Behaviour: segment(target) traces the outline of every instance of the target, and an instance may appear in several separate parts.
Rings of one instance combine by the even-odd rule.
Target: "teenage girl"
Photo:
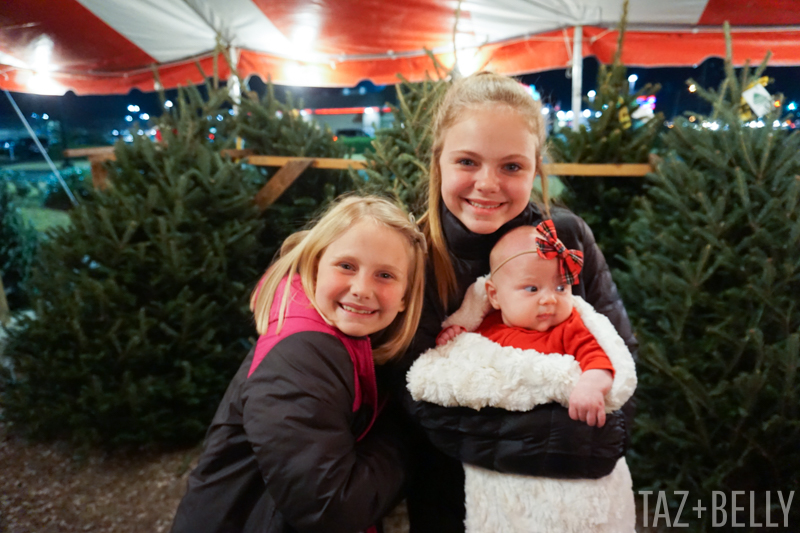
[[[318,531],[352,533],[367,531],[395,504],[405,478],[407,461],[400,435],[385,417],[378,417],[382,399],[376,383],[375,364],[385,362],[407,349],[418,324],[424,285],[425,239],[412,220],[389,201],[373,197],[351,197],[340,201],[310,230],[293,235],[284,244],[281,257],[268,269],[250,300],[260,338],[229,386],[208,431],[204,453],[189,479],[188,490],[177,511],[171,531],[183,533]]]
[[[429,247],[429,272],[420,327],[405,357],[397,365],[395,387],[402,392],[404,407],[427,437],[427,444],[417,451],[418,463],[407,495],[412,532],[450,533],[464,531],[464,473],[461,462],[497,471],[543,477],[596,479],[609,474],[624,453],[632,414],[632,403],[610,415],[601,429],[570,418],[567,409],[553,402],[523,413],[494,409],[449,408],[412,400],[405,388],[405,371],[421,353],[433,347],[444,319],[460,306],[467,288],[477,277],[488,274],[490,250],[507,231],[523,225],[533,226],[550,217],[565,247],[583,252],[584,266],[572,291],[608,317],[633,353],[636,346],[630,324],[606,263],[586,223],[568,210],[547,206],[547,181],[541,169],[546,132],[540,104],[521,85],[511,78],[483,72],[455,82],[444,96],[433,124],[434,137],[430,172],[428,210],[421,220]],[[542,180],[543,204],[530,202],[535,175]]]

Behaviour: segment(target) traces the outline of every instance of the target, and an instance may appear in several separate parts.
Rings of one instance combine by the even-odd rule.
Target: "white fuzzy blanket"
[[[617,533],[634,531],[635,511],[630,473],[623,457],[609,476],[595,480],[562,480],[502,474],[465,464],[466,530],[470,533],[496,532],[553,533]],[[444,346],[432,349],[421,355],[407,374],[408,388],[414,399],[446,406],[466,406],[477,409],[489,406],[518,411],[529,410],[535,406],[556,401],[567,407],[570,394],[581,373],[579,365],[570,354],[549,354],[501,346],[475,333],[463,333]],[[613,385],[605,399],[608,413],[618,409],[633,395],[636,384],[635,366],[631,354],[609,320],[576,295],[573,301],[584,322],[609,357],[615,369]],[[469,328],[477,327],[475,316],[487,311],[481,295],[471,289],[472,319]]]

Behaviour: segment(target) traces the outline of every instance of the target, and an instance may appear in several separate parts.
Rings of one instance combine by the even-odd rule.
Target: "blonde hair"
[[[541,110],[541,104],[517,81],[509,77],[487,72],[480,72],[454,82],[443,98],[436,113],[432,129],[433,139],[429,176],[428,197],[428,209],[420,219],[429,247],[439,297],[446,309],[449,299],[457,292],[457,281],[444,236],[440,209],[442,178],[439,160],[442,154],[445,136],[448,130],[462,118],[465,109],[492,104],[504,104],[518,112],[527,122],[531,131],[537,138],[536,173],[540,176],[542,187],[542,209],[549,216],[548,182],[542,167],[543,151],[546,138],[545,122]]]
[[[411,270],[408,276],[404,299],[406,307],[387,328],[371,335],[374,361],[381,363],[403,353],[410,343],[418,326],[423,302],[426,244],[425,237],[412,219],[398,207],[387,200],[376,196],[347,196],[335,202],[311,228],[294,234],[287,238],[282,246],[280,257],[269,267],[251,296],[250,308],[253,312],[258,333],[263,335],[268,331],[270,311],[281,281],[299,274],[304,291],[314,308],[319,311],[315,298],[316,283],[318,263],[325,249],[357,222],[368,220],[399,232],[406,238],[412,251]],[[292,283],[286,282],[278,314],[277,333],[282,329]]]

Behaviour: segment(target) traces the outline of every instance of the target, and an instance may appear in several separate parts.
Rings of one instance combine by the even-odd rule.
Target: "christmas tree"
[[[428,77],[421,83],[411,83],[400,76],[401,83],[397,85],[398,104],[390,106],[395,120],[390,128],[379,130],[372,144],[374,149],[365,151],[368,168],[362,173],[352,173],[353,177],[359,184],[359,188],[367,192],[392,196],[396,202],[405,206],[413,213],[420,216],[427,208],[427,189],[432,141],[431,129],[434,111],[450,84],[442,78],[435,80]],[[440,66],[433,60],[438,72]]]
[[[209,87],[207,100],[192,88],[181,90],[174,109],[159,120],[164,142],[156,143],[141,135],[131,145],[116,144],[116,161],[109,166],[108,189],[93,192],[70,212],[71,225],[50,231],[31,279],[35,317],[23,319],[19,330],[13,333],[6,351],[14,366],[16,380],[7,384],[3,394],[4,416],[18,429],[40,438],[63,437],[78,442],[115,446],[148,443],[195,443],[201,438],[230,379],[250,346],[249,338],[254,334],[247,296],[265,265],[259,262],[258,237],[263,225],[252,201],[261,179],[251,170],[221,157],[209,139],[209,116],[220,114],[227,97]]]
[[[9,308],[19,308],[27,303],[27,298],[23,286],[28,277],[35,255],[38,238],[35,230],[22,216],[15,204],[11,189],[14,185],[3,174],[0,178],[0,276],[6,300]]]
[[[73,196],[79,201],[89,196],[91,187],[91,175],[78,167],[71,167],[59,172]],[[53,181],[48,183],[44,192],[45,197],[42,206],[49,209],[68,210],[74,207],[72,201],[63,186],[59,181]]]
[[[632,216],[624,270],[615,274],[640,340],[638,406],[631,465],[638,490],[690,490],[689,501],[711,502],[711,491],[757,491],[755,520],[765,525],[765,491],[772,491],[772,522],[784,523],[776,491],[787,493],[800,485],[800,373],[800,308],[797,303],[800,285],[800,134],[783,127],[779,106],[762,118],[762,127],[750,127],[739,118],[743,89],[761,75],[767,60],[753,72],[745,65],[738,78],[731,64],[729,47],[726,78],[718,90],[699,89],[699,95],[713,106],[712,116],[688,115],[677,119],[663,138],[666,154],[649,179],[650,188]],[[792,525],[800,520],[797,504],[790,511]],[[701,531],[714,529],[705,516]]]
[[[334,141],[332,132],[327,126],[321,127],[317,122],[305,120],[298,108],[302,108],[302,102],[295,103],[291,95],[287,93],[287,102],[282,102],[276,98],[272,84],[268,83],[267,90],[261,99],[253,92],[249,92],[242,100],[233,123],[232,134],[241,138],[246,148],[254,150],[257,154],[277,156],[340,158],[346,155],[346,147]],[[353,189],[353,184],[346,171],[308,168],[295,181],[263,215],[266,226],[262,243],[264,252],[269,258],[277,251],[285,237],[301,228],[316,215],[323,211],[329,202],[339,195]],[[278,171],[274,168],[257,167],[263,183]]]
[[[627,22],[628,1],[623,4],[623,12],[619,27],[617,48],[610,65],[601,64],[598,72],[595,98],[584,98],[590,114],[577,131],[568,128],[558,129],[549,137],[548,153],[556,162],[593,163],[646,163],[664,119],[660,112],[648,120],[633,119],[640,107],[638,98],[657,93],[661,86],[647,84],[635,92],[631,92],[626,68],[621,59]],[[574,177],[566,176],[561,178],[567,187],[561,198],[573,211],[583,217],[593,230],[597,241],[611,266],[617,265],[616,256],[624,253],[619,235],[625,231],[620,224],[626,219],[633,199],[642,193],[644,181],[634,177]]]

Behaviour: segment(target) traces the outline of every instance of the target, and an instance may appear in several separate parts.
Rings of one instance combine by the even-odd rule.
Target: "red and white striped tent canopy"
[[[430,50],[448,67],[454,64],[454,47],[462,73],[484,67],[510,75],[570,66],[574,27],[583,27],[583,56],[593,55],[605,63],[613,56],[617,35],[614,29],[621,14],[621,0],[238,0],[3,0],[0,9],[0,88],[20,92],[58,94],[71,90],[78,94],[126,93],[130,90],[154,91],[153,68],[157,68],[162,85],[167,88],[203,81],[196,62],[210,75],[216,60],[222,78],[230,76],[226,60],[215,52],[221,42],[243,78],[254,74],[279,84],[313,86],[353,86],[366,79],[376,84],[396,83],[398,72],[412,80],[421,79],[433,66],[425,51]],[[733,28],[734,61],[741,65],[747,58],[757,62],[771,49],[771,65],[800,65],[800,0],[630,0],[629,27],[623,59],[629,66],[673,66],[698,64],[709,56],[725,56],[722,22],[728,20]]]

